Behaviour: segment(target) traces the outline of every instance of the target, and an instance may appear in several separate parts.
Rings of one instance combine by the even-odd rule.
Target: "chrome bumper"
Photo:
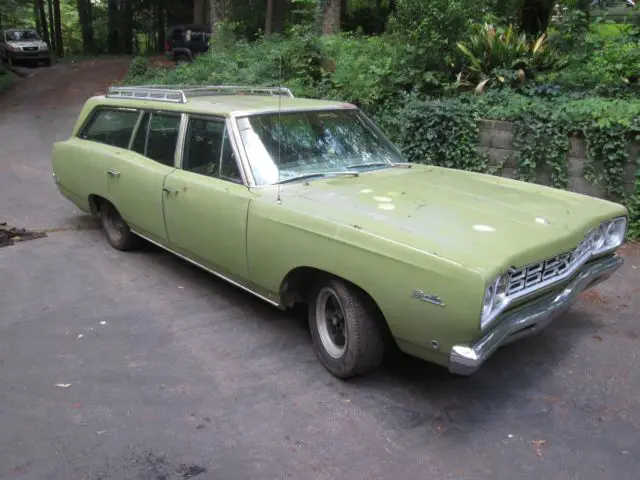
[[[460,375],[471,375],[499,348],[514,341],[536,334],[545,327],[556,317],[566,311],[581,292],[607,279],[623,264],[623,259],[618,256],[611,256],[593,262],[585,266],[560,293],[546,297],[531,304],[527,304],[516,310],[508,313],[490,330],[474,343],[470,345],[453,345],[449,358],[449,372]]]

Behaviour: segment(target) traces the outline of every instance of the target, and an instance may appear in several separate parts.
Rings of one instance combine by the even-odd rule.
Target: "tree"
[[[47,0],[48,14],[49,25],[50,29],[49,36],[49,44],[51,49],[55,51],[55,46],[54,25],[53,4],[52,0]]]
[[[62,30],[61,10],[60,5],[60,0],[53,0],[54,14],[54,22],[53,26],[55,41],[55,45],[56,53],[58,57],[62,57],[64,54],[64,48]]]
[[[322,29],[324,34],[334,34],[340,31],[341,12],[342,0],[324,0],[325,5],[324,8],[322,22]]]
[[[119,52],[119,9],[118,0],[108,0],[107,5],[107,10],[108,36],[107,43],[109,52],[114,53]]]
[[[265,29],[265,35],[268,35],[272,33],[273,29],[274,6],[274,0],[267,0],[266,10]]]
[[[94,53],[93,25],[91,15],[91,4],[90,0],[77,0],[77,6],[83,44],[83,52],[86,54],[90,54]]]
[[[45,41],[50,42],[49,38],[49,34],[46,16],[44,5],[44,0],[35,0],[35,6],[37,14],[37,19],[39,20],[40,28],[41,29],[40,33],[42,37]]]
[[[533,35],[546,31],[553,8],[554,2],[553,0],[524,0],[521,12],[521,27],[523,32]]]

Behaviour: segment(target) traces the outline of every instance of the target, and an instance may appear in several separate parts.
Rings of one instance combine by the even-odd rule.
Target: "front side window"
[[[182,166],[183,170],[238,183],[242,182],[241,177],[228,136],[225,124],[222,120],[216,120],[192,118],[189,122],[187,133],[185,149]]]
[[[89,122],[79,135],[83,139],[97,142],[121,148],[127,148],[134,128],[140,112],[128,110],[121,110],[99,109],[92,116]]]
[[[238,124],[243,144],[257,185],[269,185],[304,175],[336,172],[389,167],[393,163],[405,161],[401,154],[382,133],[357,110],[337,110],[289,112],[278,114],[261,114],[238,118]]]

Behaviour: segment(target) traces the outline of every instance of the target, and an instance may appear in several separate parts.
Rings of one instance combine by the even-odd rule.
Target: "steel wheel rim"
[[[114,210],[110,207],[109,208],[106,215],[105,222],[105,229],[110,237],[115,241],[119,241],[122,236],[122,230],[124,227],[124,220],[117,214],[114,215]]]
[[[336,359],[342,357],[346,349],[347,337],[347,330],[344,310],[337,295],[333,289],[325,287],[318,294],[316,305],[316,313],[317,327],[321,342],[326,352],[332,357]]]

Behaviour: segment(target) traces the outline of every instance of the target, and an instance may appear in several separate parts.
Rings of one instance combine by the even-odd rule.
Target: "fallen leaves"
[[[535,453],[538,457],[542,457],[544,453],[543,450],[544,445],[546,444],[546,440],[533,440],[532,443],[534,445],[534,449]]]

